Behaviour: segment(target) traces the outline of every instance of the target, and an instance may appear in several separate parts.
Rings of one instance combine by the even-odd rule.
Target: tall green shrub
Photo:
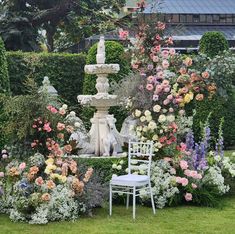
[[[225,50],[228,50],[229,48],[228,42],[225,37],[223,33],[215,31],[210,31],[212,32],[206,32],[202,37],[200,40],[199,45],[199,50],[202,54],[203,53],[212,58],[220,53]]]
[[[8,52],[7,55],[8,64],[10,81],[12,94],[15,95],[24,94],[26,90],[23,84],[26,78],[29,77],[34,78],[38,85],[42,85],[42,81],[44,76],[48,76],[52,84],[57,90],[59,94],[70,106],[78,104],[77,99],[77,95],[82,93],[83,88],[84,70],[85,63],[86,57],[84,54],[75,54],[53,53],[34,53],[12,52]]]
[[[2,111],[2,101],[1,99],[4,98],[4,95],[8,95],[9,93],[10,88],[9,83],[8,68],[7,68],[6,51],[2,39],[0,38],[0,149],[2,148],[5,143],[5,140],[4,129],[2,129],[3,123],[5,121],[5,117],[3,112]]]
[[[124,57],[124,48],[120,43],[112,41],[106,41],[105,44],[106,59],[105,63],[107,64],[114,63],[118,63],[120,66],[120,71],[116,74],[111,74],[108,76],[109,82],[115,81],[117,82],[121,80],[124,76],[130,72],[130,68],[128,63],[126,59]],[[93,94],[97,93],[97,91],[95,87],[96,81],[96,76],[87,74],[85,76],[83,88],[83,94]],[[117,128],[121,129],[120,128],[123,121],[126,116],[126,113],[118,107],[113,107],[110,111],[111,114],[114,114],[117,120]],[[87,64],[96,64],[97,44],[94,44],[90,49],[87,56],[86,63]],[[94,112],[94,108],[83,108],[83,117],[89,124],[89,120],[92,116]]]

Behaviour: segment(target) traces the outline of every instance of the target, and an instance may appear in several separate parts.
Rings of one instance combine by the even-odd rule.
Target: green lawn
[[[207,233],[213,233],[230,234],[235,233],[235,196],[223,198],[225,208],[221,209],[199,207],[183,206],[158,210],[156,216],[153,216],[150,208],[144,207],[137,207],[137,218],[134,222],[131,217],[131,209],[126,210],[124,206],[114,206],[113,215],[110,219],[108,215],[108,208],[95,209],[94,217],[90,218],[82,218],[73,223],[74,222],[67,222],[51,223],[47,225],[32,225],[20,223],[12,223],[6,215],[0,215],[0,233],[3,234],[69,234],[81,233],[112,234],[114,233],[119,234],[125,233],[162,234],[174,233],[178,234],[185,233],[196,233],[200,234]]]

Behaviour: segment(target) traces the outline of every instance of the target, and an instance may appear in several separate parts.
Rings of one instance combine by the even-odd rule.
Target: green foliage
[[[211,130],[212,142],[213,143],[215,143],[217,138],[218,138],[217,134],[219,125],[220,125],[221,118],[224,117],[225,125],[224,123],[223,130],[225,147],[232,146],[235,144],[235,121],[234,123],[235,115],[234,109],[235,107],[235,98],[234,91],[233,93],[229,95],[227,100],[222,97],[218,96],[215,96],[211,99],[205,100],[201,102],[197,102],[195,108],[196,106],[196,114],[194,118],[193,128],[196,140],[199,140],[201,133],[201,123],[205,122],[210,112],[211,112],[211,116],[209,120]]]
[[[44,76],[48,76],[50,80],[52,85],[57,89],[59,95],[71,106],[77,105],[77,95],[82,93],[85,59],[85,55],[81,54],[45,53],[34,53],[12,52],[8,52],[7,56],[11,89],[13,95],[18,95],[25,94],[26,90],[23,84],[27,77],[34,78],[38,85],[42,85],[42,81]]]
[[[200,52],[205,54],[212,58],[213,57],[217,55],[223,51],[229,49],[229,46],[227,41],[224,35],[220,32],[215,31],[213,32],[206,32],[202,37],[200,40],[199,45],[199,50]]]
[[[0,113],[2,113],[2,98],[3,100],[4,96],[9,94],[10,88],[9,79],[7,62],[6,57],[4,44],[0,36]],[[3,132],[2,126],[5,120],[5,116],[2,114],[0,116],[0,149],[3,147],[6,142],[4,131]]]
[[[117,82],[121,80],[123,78],[130,72],[130,68],[128,63],[124,58],[124,49],[122,45],[120,43],[112,41],[106,41],[105,44],[106,55],[106,59],[105,63],[109,64],[114,63],[112,64],[116,63],[120,64],[120,71],[116,74],[112,74],[108,76],[110,84],[113,81]],[[85,76],[83,88],[83,94],[94,94],[97,92],[95,86],[96,80],[96,76],[87,74]],[[126,116],[126,113],[121,110],[117,107],[113,107],[110,112],[116,116],[117,120],[117,126],[120,130],[121,124]],[[96,64],[97,43],[90,48],[90,49],[87,56],[86,63],[87,64]],[[92,116],[94,112],[94,109],[88,108],[84,108],[83,115],[84,119],[88,121]]]
[[[0,39],[0,93],[8,93],[10,88],[9,82],[8,69],[6,57],[6,53],[5,49],[4,44],[1,38]]]
[[[113,174],[116,174],[116,169],[115,171],[112,167],[113,164],[118,164],[118,162],[122,160],[118,159],[112,158],[100,158],[94,159],[96,158],[91,159],[87,158],[79,158],[78,160],[77,158],[78,165],[81,165],[86,168],[87,167],[92,167],[94,170],[95,171],[99,173],[100,177],[100,181],[103,183],[109,182],[112,177]],[[126,172],[124,170],[128,167],[127,164],[127,159],[125,158],[123,159],[124,163],[122,167],[121,174],[126,174]]]

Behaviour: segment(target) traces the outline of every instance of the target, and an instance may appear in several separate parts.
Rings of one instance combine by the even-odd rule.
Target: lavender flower
[[[187,150],[193,150],[195,142],[194,141],[194,135],[192,131],[189,131],[186,136],[186,142]]]

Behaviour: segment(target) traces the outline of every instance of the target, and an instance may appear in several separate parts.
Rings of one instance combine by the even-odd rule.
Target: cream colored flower
[[[141,116],[140,120],[141,122],[145,122],[146,121],[146,117],[145,116]]]
[[[175,116],[173,115],[168,115],[167,117],[167,121],[170,122],[176,121],[175,120]]]
[[[156,129],[157,126],[155,122],[154,121],[150,121],[148,125],[148,128],[152,130]]]
[[[158,135],[154,134],[156,135],[153,135],[152,140],[154,141],[158,140]]]
[[[153,111],[156,112],[160,112],[161,108],[161,106],[160,105],[156,105],[153,107]]]
[[[152,116],[151,115],[147,115],[149,116],[146,116],[146,119],[149,123],[152,119]]]
[[[135,115],[136,117],[140,117],[141,113],[141,111],[137,109],[135,111]]]
[[[158,119],[159,122],[162,123],[166,121],[166,116],[162,114],[161,114]]]
[[[146,116],[151,116],[151,112],[148,110],[147,109],[144,113],[145,116],[148,117]]]

